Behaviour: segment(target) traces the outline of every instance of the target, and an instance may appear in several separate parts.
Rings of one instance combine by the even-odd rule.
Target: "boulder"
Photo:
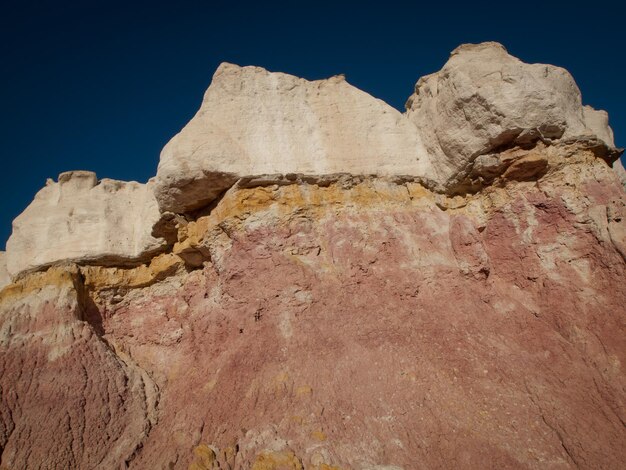
[[[156,179],[155,193],[161,210],[182,213],[207,205],[241,178],[279,183],[281,175],[303,175],[317,177],[339,173],[386,176],[412,176],[438,192],[467,192],[466,178],[472,173],[472,164],[477,157],[495,152],[504,147],[531,144],[538,139],[550,144],[553,140],[597,137],[599,144],[613,149],[613,140],[607,113],[582,105],[581,94],[571,75],[560,67],[542,64],[527,64],[512,56],[499,43],[464,44],[454,51],[442,70],[420,79],[403,115],[383,102],[348,84],[342,76],[310,82],[284,73],[272,73],[258,67],[242,67],[225,63],[218,68],[196,116],[163,149]]]
[[[508,54],[503,45],[493,42],[466,44],[455,49],[441,71],[421,78],[415,86],[415,92],[406,103],[407,115],[417,126],[443,189],[453,191],[471,170],[471,165],[477,157],[508,146],[528,144],[540,139],[549,142],[556,139],[595,134],[609,146],[614,146],[606,112],[582,106],[580,91],[571,75],[563,68],[542,64],[527,64]]]
[[[13,231],[7,243],[6,263],[8,272],[13,278],[23,272],[48,266],[58,261],[87,262],[94,264],[128,264],[148,259],[162,248],[165,242],[151,235],[152,228],[160,216],[151,188],[152,183],[145,184],[104,179],[98,181],[95,173],[87,171],[73,171],[60,174],[57,182],[49,180],[44,188],[38,192],[33,202],[13,221]]]
[[[609,147],[614,147],[614,141],[613,132],[609,125],[609,120],[608,113],[603,110],[597,110],[590,106],[586,105],[583,108],[583,114],[588,133],[594,135],[605,143]]]
[[[342,75],[323,80],[310,81],[282,73],[272,73],[260,67],[245,67],[224,63],[217,70],[197,114],[163,149],[157,173],[155,193],[162,211],[185,212],[208,204],[240,178],[246,176],[285,174],[327,175],[337,173],[391,175],[431,175],[433,170],[415,125],[394,108],[347,83]]]

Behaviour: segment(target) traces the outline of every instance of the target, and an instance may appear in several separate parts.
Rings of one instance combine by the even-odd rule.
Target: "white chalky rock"
[[[434,171],[414,124],[394,108],[347,83],[342,75],[314,82],[281,73],[272,73],[258,67],[242,67],[224,63],[217,70],[196,116],[163,148],[157,174],[155,193],[161,209],[174,212],[184,212],[207,204],[241,177],[278,174],[326,175],[338,173],[393,175],[433,175]]]
[[[6,285],[10,284],[11,280],[7,270],[6,263],[6,252],[0,250],[0,290],[3,289]]]
[[[157,175],[155,193],[162,211],[186,212],[207,204],[242,177],[282,174],[326,175],[336,173],[391,175],[408,175],[420,178],[434,190],[454,192],[461,187],[476,157],[496,151],[499,147],[565,138],[595,135],[611,148],[613,144],[607,113],[582,106],[580,92],[570,74],[562,68],[541,64],[527,64],[508,54],[498,43],[465,44],[456,49],[441,71],[420,79],[403,115],[381,101],[351,86],[340,76],[312,82],[282,73],[271,73],[261,68],[223,64],[218,68],[196,116],[163,149]]]
[[[490,42],[479,44],[466,44],[457,48],[441,71],[421,78],[416,84],[415,92],[407,101],[407,115],[417,125],[435,167],[444,178],[441,182],[449,189],[462,180],[476,156],[492,152],[503,146],[530,142],[539,138],[557,139],[563,137],[571,137],[588,133],[579,90],[572,77],[565,69],[550,65],[525,63],[507,53],[506,49],[498,43]],[[594,113],[594,126],[599,126],[597,117]]]
[[[609,125],[609,120],[608,113],[603,110],[598,110],[586,105],[583,108],[583,114],[588,133],[594,135],[605,143],[609,147],[614,147],[614,141],[613,132]]]
[[[50,182],[15,221],[13,233],[7,244],[6,265],[10,277],[63,260],[97,264],[125,264],[143,261],[162,249],[166,241],[152,237],[153,226],[160,218],[159,209],[182,214],[209,204],[239,179],[242,186],[290,181],[328,183],[328,175],[341,174],[416,177],[432,189],[443,192],[463,192],[477,180],[496,177],[507,167],[495,156],[500,149],[541,139],[546,143],[563,138],[570,139],[596,137],[611,149],[614,144],[607,113],[582,105],[580,93],[570,74],[562,68],[540,64],[527,64],[509,55],[501,45],[494,43],[459,46],[441,71],[420,79],[404,114],[348,84],[341,75],[316,82],[258,68],[223,64],[217,70],[196,116],[163,149],[155,181],[145,185],[105,179],[99,182],[93,172],[69,172],[60,175],[58,183]],[[616,161],[613,169],[626,181],[622,162]],[[171,213],[162,220],[174,220]]]
[[[106,179],[98,181],[95,173],[86,171],[74,171],[60,174],[58,182],[48,181],[47,185],[38,192],[33,202],[13,221],[13,232],[7,243],[6,263],[8,272],[13,278],[22,272],[44,267],[63,260],[101,264],[114,263],[118,265],[147,259],[163,247],[164,241],[151,236],[152,227],[161,216],[150,185]]]

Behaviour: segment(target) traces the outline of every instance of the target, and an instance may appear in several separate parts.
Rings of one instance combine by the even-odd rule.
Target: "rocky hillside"
[[[569,72],[550,65],[522,63],[496,42],[457,47],[442,70],[419,80],[403,114],[352,86],[341,76],[314,82],[254,67],[220,65],[194,119],[164,147],[156,177],[146,184],[101,179],[88,171],[68,171],[46,185],[17,220],[0,262],[0,463],[1,469],[230,469],[276,470],[549,469],[619,469],[626,460],[626,210],[625,175],[605,112],[585,106]]]

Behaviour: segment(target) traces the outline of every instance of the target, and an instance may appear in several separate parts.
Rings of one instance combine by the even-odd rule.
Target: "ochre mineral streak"
[[[619,469],[626,460],[626,199],[623,170],[605,112],[583,106],[578,88],[567,71],[550,65],[524,64],[495,43],[459,46],[441,71],[419,80],[403,114],[348,84],[342,76],[314,82],[257,68],[221,65],[196,116],[164,149],[156,178],[146,185],[98,179],[92,172],[71,172],[48,184],[15,223],[6,254],[0,253],[0,405],[0,468],[4,469],[114,469],[273,470],[554,469]]]

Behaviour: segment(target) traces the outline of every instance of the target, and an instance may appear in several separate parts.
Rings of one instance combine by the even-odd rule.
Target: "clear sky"
[[[48,178],[66,170],[83,169],[96,171],[99,177],[144,181],[155,174],[161,148],[193,116],[219,62],[226,61],[244,65],[257,65],[314,80],[344,72],[349,82],[401,110],[418,77],[436,71],[445,63],[451,50],[461,43],[495,40],[504,44],[510,53],[527,62],[541,62],[563,66],[572,73],[582,92],[584,103],[608,111],[618,147],[626,145],[625,42],[623,32],[623,11],[607,2],[594,1],[577,8],[577,2],[534,2],[428,1],[285,1],[139,1],[93,0],[77,2],[20,0],[3,2],[0,12],[0,47],[3,53],[0,80],[1,125],[0,250],[10,234],[11,221],[27,206]]]

